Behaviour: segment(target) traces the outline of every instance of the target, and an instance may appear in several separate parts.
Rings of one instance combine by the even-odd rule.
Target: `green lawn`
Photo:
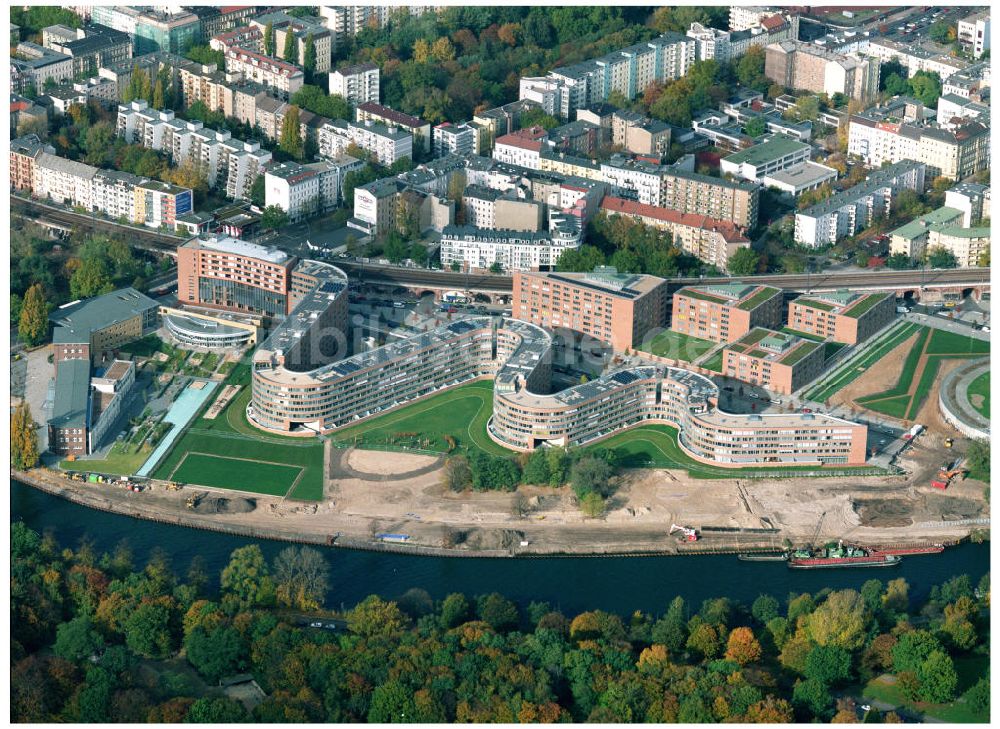
[[[360,423],[337,431],[332,435],[338,444],[355,443],[360,446],[369,445],[395,445],[446,453],[450,448],[445,436],[453,437],[458,449],[466,450],[477,449],[496,455],[514,455],[512,451],[497,444],[487,435],[486,426],[493,410],[493,381],[477,381],[462,385]]]
[[[864,399],[863,404],[866,409],[881,413],[900,419],[905,419],[911,403],[911,396],[908,394],[891,396],[873,400]]]
[[[923,327],[912,323],[906,323],[889,331],[876,340],[869,343],[862,354],[850,362],[842,364],[834,371],[806,393],[808,399],[819,402],[825,402],[836,393],[861,376],[865,371]]]
[[[720,349],[717,353],[701,364],[700,366],[706,369],[716,372],[721,373],[723,368],[723,358],[724,350]]]
[[[982,415],[988,419],[990,415],[990,372],[985,372],[970,383],[968,390],[970,401],[977,395],[982,396],[983,399],[981,403],[977,404],[973,402],[973,407]]]
[[[887,683],[880,677],[873,679],[862,689],[862,696],[882,701],[923,716],[924,719],[935,719],[943,722],[956,723],[980,723],[988,721],[988,716],[977,715],[966,704],[962,695],[972,687],[978,679],[986,675],[989,661],[987,656],[975,655],[955,657],[954,664],[959,679],[957,691],[959,697],[954,701],[943,704],[910,701],[904,696],[896,683]]]
[[[649,352],[655,355],[690,362],[694,361],[714,347],[716,343],[712,341],[694,337],[680,332],[664,331],[640,348],[643,351]]]
[[[132,475],[139,469],[149,456],[153,449],[147,445],[134,452],[134,446],[125,442],[117,442],[111,448],[106,458],[102,459],[78,459],[74,461],[62,460],[59,465],[63,470],[92,472],[113,475]]]
[[[897,382],[893,388],[858,400],[857,402],[874,411],[902,419],[914,419],[934,386],[942,361],[948,359],[962,359],[988,352],[989,343],[941,330],[924,327],[907,357]],[[925,345],[928,356],[919,380],[910,395],[910,388]]]
[[[286,464],[263,463],[255,460],[251,461],[230,457],[189,452],[173,473],[172,479],[182,483],[196,483],[200,485],[224,488],[234,488],[233,481],[234,473],[238,473],[248,468],[252,468],[252,482],[254,492],[280,496],[286,494],[303,472],[303,467]]]
[[[990,342],[938,329],[935,329],[927,350],[928,354],[944,354],[968,356],[978,354],[988,354],[990,350]]]

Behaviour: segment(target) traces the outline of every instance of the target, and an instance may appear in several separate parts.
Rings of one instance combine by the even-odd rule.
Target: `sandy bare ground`
[[[885,355],[860,376],[830,398],[831,405],[842,405],[855,408],[864,408],[856,403],[857,399],[887,390],[896,385],[905,360],[913,346],[918,335],[916,333]]]
[[[373,535],[383,532],[409,534],[408,548],[449,549],[497,554],[526,553],[665,553],[689,550],[667,534],[672,523],[698,527],[736,527],[776,530],[762,534],[705,533],[695,548],[729,550],[753,546],[778,546],[785,537],[799,544],[813,537],[822,516],[821,540],[848,539],[867,544],[933,542],[961,538],[974,528],[968,525],[937,525],[942,520],[969,519],[988,515],[981,485],[967,480],[944,493],[930,488],[927,473],[941,456],[926,448],[913,451],[914,476],[858,479],[829,478],[700,480],[680,471],[640,469],[623,473],[603,519],[583,518],[570,488],[524,487],[516,493],[451,493],[439,483],[439,471],[392,482],[353,478],[338,479],[327,500],[310,505],[255,495],[256,509],[250,513],[203,513],[184,508],[191,493],[208,493],[210,498],[233,498],[233,491],[186,488],[176,493],[159,488],[139,494],[73,482],[51,472],[33,471],[48,487],[83,503],[167,522],[261,536],[357,546],[373,545]],[[369,457],[362,456],[357,464],[372,468]],[[414,456],[403,454],[409,467]],[[376,461],[389,454],[375,453]]]
[[[439,457],[426,455],[353,449],[346,456],[347,465],[358,472],[381,475],[389,475],[409,472],[426,467],[434,463]]]

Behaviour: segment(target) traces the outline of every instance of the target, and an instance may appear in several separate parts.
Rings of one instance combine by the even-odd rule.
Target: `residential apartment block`
[[[117,133],[128,142],[164,152],[176,166],[190,162],[204,170],[210,186],[218,188],[231,198],[248,198],[251,186],[265,164],[271,161],[271,152],[262,149],[258,142],[246,142],[232,138],[230,132],[207,129],[200,121],[184,121],[175,118],[174,112],[150,109],[145,101],[134,101],[118,107]]]
[[[886,120],[876,120],[870,115],[854,115],[850,119],[848,154],[860,157],[867,166],[878,167],[888,161],[912,160],[926,164],[928,181],[940,176],[955,180],[966,178],[988,168],[990,164],[990,139],[989,128],[978,122],[962,120],[949,130]]]
[[[698,286],[686,286],[673,294],[671,329],[690,336],[717,342],[734,342],[746,335],[752,328],[759,327],[773,329],[780,329],[784,311],[782,291],[776,288],[735,283]]]
[[[946,205],[918,218],[890,232],[890,252],[903,254],[922,262],[930,250],[941,247],[954,255],[959,267],[979,267],[988,259],[991,235],[989,226],[976,225],[982,218],[982,214],[972,222],[974,209],[970,206],[960,207],[950,207]],[[961,206],[967,199],[964,195],[956,194],[949,199]],[[985,201],[980,196],[979,205],[985,204],[986,216],[990,215],[988,191]]]
[[[730,222],[747,231],[756,228],[759,210],[760,190],[759,186],[744,182],[736,182],[671,168],[668,174],[664,175],[661,202],[661,206],[685,213],[704,215],[712,218]]]
[[[359,123],[350,122],[338,119],[331,119],[324,122],[318,132],[318,142],[319,152],[322,156],[330,158],[339,157],[347,153],[349,147],[353,144],[371,153],[379,164],[387,167],[405,157],[413,157],[413,135],[397,127],[391,127],[369,120]]]
[[[617,110],[611,116],[611,134],[610,143],[632,154],[662,157],[669,151],[671,140],[671,127],[661,121],[650,119],[639,113]]]
[[[271,24],[274,34],[274,47],[278,53],[282,53],[286,46],[288,33],[294,37],[295,61],[297,65],[304,68],[307,42],[311,40],[315,53],[315,63],[314,72],[320,74],[329,72],[332,48],[332,35],[322,22],[311,16],[295,17],[284,12],[278,11],[253,16],[249,22],[250,26],[259,29],[262,35],[267,25]]]
[[[854,346],[864,341],[888,325],[895,318],[895,303],[893,293],[862,293],[843,291],[802,296],[789,302],[788,327],[797,331]]]
[[[10,183],[13,188],[19,190],[32,190],[34,185],[34,176],[35,162],[41,154],[46,153],[50,155],[55,155],[55,148],[51,145],[42,142],[36,134],[30,134],[10,141]]]
[[[73,61],[72,57],[53,51],[31,42],[20,42],[11,54],[10,65],[11,91],[22,95],[32,89],[39,94],[49,80],[58,84],[71,80],[73,76]]]
[[[842,238],[853,235],[869,226],[875,214],[889,214],[894,199],[901,190],[908,189],[921,192],[925,189],[925,165],[921,162],[905,160],[871,172],[866,181],[846,190],[837,193],[824,201],[795,214],[795,241],[800,244],[815,247],[833,244]]]
[[[548,113],[569,120],[575,111],[607,100],[612,92],[620,93],[632,100],[654,82],[664,83],[682,77],[695,61],[696,40],[673,33],[666,33],[645,43],[639,43],[591,60],[552,70],[545,77],[521,77],[519,98],[536,102]]]
[[[823,343],[812,341],[786,333],[762,328],[755,328],[740,339],[727,345],[723,351],[723,375],[780,394],[790,395],[821,374],[825,360]]]
[[[596,379],[549,396],[552,338],[543,328],[513,318],[496,324],[483,317],[452,322],[429,332],[305,372],[287,369],[267,342],[255,354],[251,416],[259,427],[281,433],[326,433],[423,398],[452,386],[478,379],[494,380],[493,414],[488,429],[489,436],[506,447],[527,452],[546,445],[569,447],[589,444],[634,425],[661,421],[679,429],[679,446],[695,460],[733,467],[762,464],[864,464],[867,428],[827,415],[732,415],[718,410],[718,388],[708,378],[678,368],[643,366],[616,370]]]
[[[672,233],[673,243],[683,249],[685,253],[696,257],[707,264],[716,266],[720,271],[727,271],[730,258],[741,248],[749,248],[751,241],[731,222],[649,205],[608,195],[603,198],[600,208],[606,215],[623,215],[655,228]]]
[[[505,272],[538,270],[542,268],[555,266],[564,251],[577,248],[581,245],[583,233],[580,218],[560,213],[551,213],[549,217],[549,229],[537,232],[523,232],[500,229],[482,229],[469,226],[448,225],[441,232],[440,257],[443,268],[457,264],[463,271],[487,271],[496,265]]]
[[[633,349],[642,343],[647,334],[664,328],[666,324],[667,280],[640,274],[620,274],[613,267],[598,267],[593,273],[554,273],[514,272],[512,311],[514,318],[550,329],[570,329],[610,344],[617,353]]]
[[[788,40],[766,46],[765,75],[772,81],[788,88],[823,93],[832,96],[837,93],[863,101],[871,100],[878,94],[879,72],[879,63],[876,59],[847,56],[831,52],[814,45],[793,40]]]
[[[83,208],[89,212],[101,213],[115,220],[124,218],[130,222],[153,227],[165,226],[175,228],[179,217],[193,211],[193,195],[191,190],[121,172],[101,169],[44,152],[34,156],[31,191],[34,197]]]
[[[972,54],[974,58],[979,58],[990,49],[990,13],[987,9],[973,14],[958,21],[957,26],[957,37],[958,41],[966,51]]]
[[[307,217],[322,214],[335,208],[341,200],[344,176],[349,172],[362,169],[365,165],[358,159],[345,155],[334,160],[324,160],[304,165],[293,162],[286,162],[268,167],[265,174],[265,207],[276,205],[287,213],[291,222],[297,222]]]
[[[354,107],[367,103],[378,103],[380,99],[380,74],[378,66],[372,63],[363,63],[339,68],[329,74],[329,93],[341,96]]]
[[[463,192],[462,201],[466,224],[477,228],[490,229],[500,229],[523,232],[535,232],[543,229],[545,212],[543,203],[533,200],[521,199],[513,192],[504,193],[479,185],[468,185]]]
[[[245,79],[273,89],[283,99],[287,100],[304,85],[304,72],[293,64],[253,51],[234,46],[225,49],[226,70],[232,73],[239,73]]]
[[[57,25],[44,28],[42,32],[42,46],[53,51],[69,56],[73,59],[73,76],[96,74],[99,68],[109,64],[127,60],[132,57],[132,42],[128,34],[98,25],[94,25],[73,29],[65,26]]]
[[[753,47],[762,47],[785,40],[796,40],[798,23],[780,14],[774,14],[761,19],[756,26],[740,30],[732,30],[727,31],[705,26],[699,23],[692,23],[685,35],[697,42],[697,60],[714,60],[720,63],[725,63],[737,60]]]
[[[390,108],[374,102],[366,102],[358,105],[356,112],[356,121],[360,124],[370,121],[380,123],[388,127],[398,127],[412,135],[414,149],[422,149],[424,153],[430,153],[432,146],[432,133],[430,123],[419,118],[396,111]]]
[[[456,125],[449,122],[445,122],[433,128],[433,151],[435,157],[441,157],[450,154],[467,155],[475,153],[477,144],[477,132],[470,124],[460,124]]]
[[[890,39],[873,37],[869,39],[863,52],[867,56],[877,59],[883,63],[893,61],[897,62],[907,69],[907,75],[912,78],[919,71],[938,74],[942,81],[948,81],[952,75],[957,74],[969,67],[969,61],[949,54],[929,51],[918,44],[898,42]]]
[[[537,170],[541,168],[540,157],[542,150],[546,148],[548,133],[543,127],[533,126],[498,137],[494,140],[493,158],[499,162],[529,169]]]
[[[960,182],[945,192],[944,206],[963,211],[962,226],[967,227],[980,223],[984,219],[991,219],[991,191],[990,186],[968,182]]]

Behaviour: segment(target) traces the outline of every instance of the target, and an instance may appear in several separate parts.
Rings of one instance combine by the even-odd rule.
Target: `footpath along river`
[[[740,562],[733,556],[601,557],[549,557],[514,559],[473,559],[416,556],[321,547],[331,565],[328,607],[352,606],[371,593],[395,599],[411,588],[424,588],[435,600],[457,591],[471,596],[497,591],[523,605],[533,600],[547,601],[569,615],[596,608],[628,616],[636,609],[661,614],[677,594],[696,607],[706,598],[724,596],[748,605],[761,593],[770,593],[783,602],[790,593],[815,592],[825,587],[859,589],[866,580],[906,578],[912,599],[923,600],[933,586],[959,574],[968,574],[975,584],[990,569],[989,543],[978,545],[965,543],[936,555],[904,557],[900,567],[880,569],[790,570],[782,563]],[[85,535],[99,552],[112,550],[119,541],[126,538],[133,551],[136,564],[143,565],[154,547],[160,546],[171,556],[174,570],[183,576],[194,556],[202,555],[215,582],[234,549],[257,541],[269,560],[289,544],[155,523],[89,509],[11,480],[12,520],[22,520],[37,532],[52,529],[62,545],[75,547]]]

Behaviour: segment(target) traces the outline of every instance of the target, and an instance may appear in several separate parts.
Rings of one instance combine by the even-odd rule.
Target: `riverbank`
[[[988,514],[980,489],[968,482],[947,492],[915,493],[915,486],[900,478],[894,483],[850,487],[823,479],[801,480],[715,481],[682,479],[678,472],[646,469],[624,473],[607,514],[599,520],[582,517],[568,488],[524,487],[518,493],[452,494],[439,486],[436,471],[424,469],[412,477],[388,482],[355,477],[330,480],[324,501],[307,504],[274,497],[196,487],[169,492],[160,481],[140,493],[70,480],[60,472],[36,468],[28,473],[11,471],[11,477],[53,495],[85,507],[174,526],[220,532],[236,536],[375,551],[432,556],[495,558],[518,556],[655,556],[730,553],[778,549],[786,538],[796,544],[841,539],[864,545],[914,545],[958,542],[976,529],[988,528]],[[666,534],[673,522],[703,529],[699,542],[680,542]],[[404,542],[386,542],[375,536],[383,533],[407,535]],[[197,509],[187,507],[192,496],[198,503]]]

